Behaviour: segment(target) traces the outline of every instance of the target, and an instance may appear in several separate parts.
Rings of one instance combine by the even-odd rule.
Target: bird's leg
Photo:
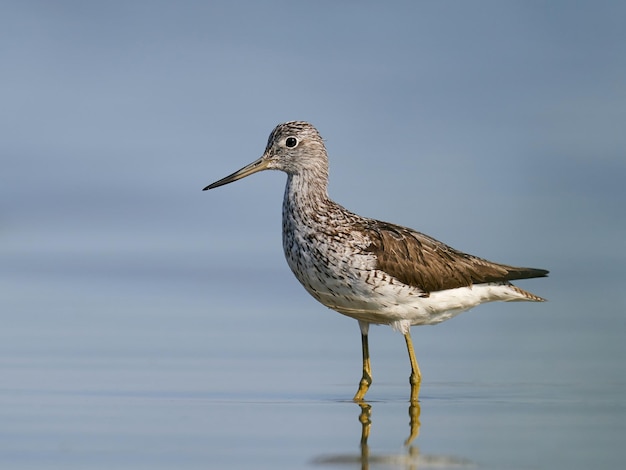
[[[368,389],[372,382],[371,373],[371,369],[369,353],[368,338],[368,334],[362,334],[361,337],[362,341],[363,363],[363,373],[362,377],[360,381],[358,390],[354,397],[354,401],[362,401]]]
[[[410,378],[411,391],[411,395],[410,399],[411,403],[417,402],[420,387],[421,379],[421,373],[415,356],[414,349],[410,333],[408,330],[404,335],[406,343],[412,370]]]
[[[368,340],[368,334],[369,324],[360,322],[359,323],[361,330],[362,349],[363,367],[363,374],[359,384],[359,387],[353,399],[356,402],[362,401],[372,382]]]

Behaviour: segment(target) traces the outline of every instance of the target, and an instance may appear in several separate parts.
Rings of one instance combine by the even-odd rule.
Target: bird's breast
[[[296,277],[309,292],[321,301],[320,296],[336,295],[334,296],[350,295],[351,291],[366,278],[375,266],[376,261],[375,256],[365,250],[370,242],[359,232],[350,228],[347,222],[338,220],[330,214],[316,214],[312,217],[305,217],[298,208],[290,210],[283,214],[283,249],[288,264]]]

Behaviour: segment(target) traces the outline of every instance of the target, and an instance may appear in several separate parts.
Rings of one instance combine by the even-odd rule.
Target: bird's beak
[[[269,164],[271,160],[264,155],[255,161],[235,172],[205,187],[203,190],[207,190],[222,186],[238,180],[257,172],[267,169]]]

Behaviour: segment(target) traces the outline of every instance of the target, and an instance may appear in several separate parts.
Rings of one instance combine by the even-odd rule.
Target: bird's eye
[[[298,142],[297,138],[293,137],[288,137],[285,141],[285,143],[286,147],[291,148],[295,148],[298,143]]]

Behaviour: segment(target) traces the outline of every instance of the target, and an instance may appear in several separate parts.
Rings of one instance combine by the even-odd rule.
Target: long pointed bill
[[[262,157],[228,176],[225,177],[205,187],[203,190],[207,190],[222,186],[238,180],[257,172],[267,169],[270,161],[269,159]]]

